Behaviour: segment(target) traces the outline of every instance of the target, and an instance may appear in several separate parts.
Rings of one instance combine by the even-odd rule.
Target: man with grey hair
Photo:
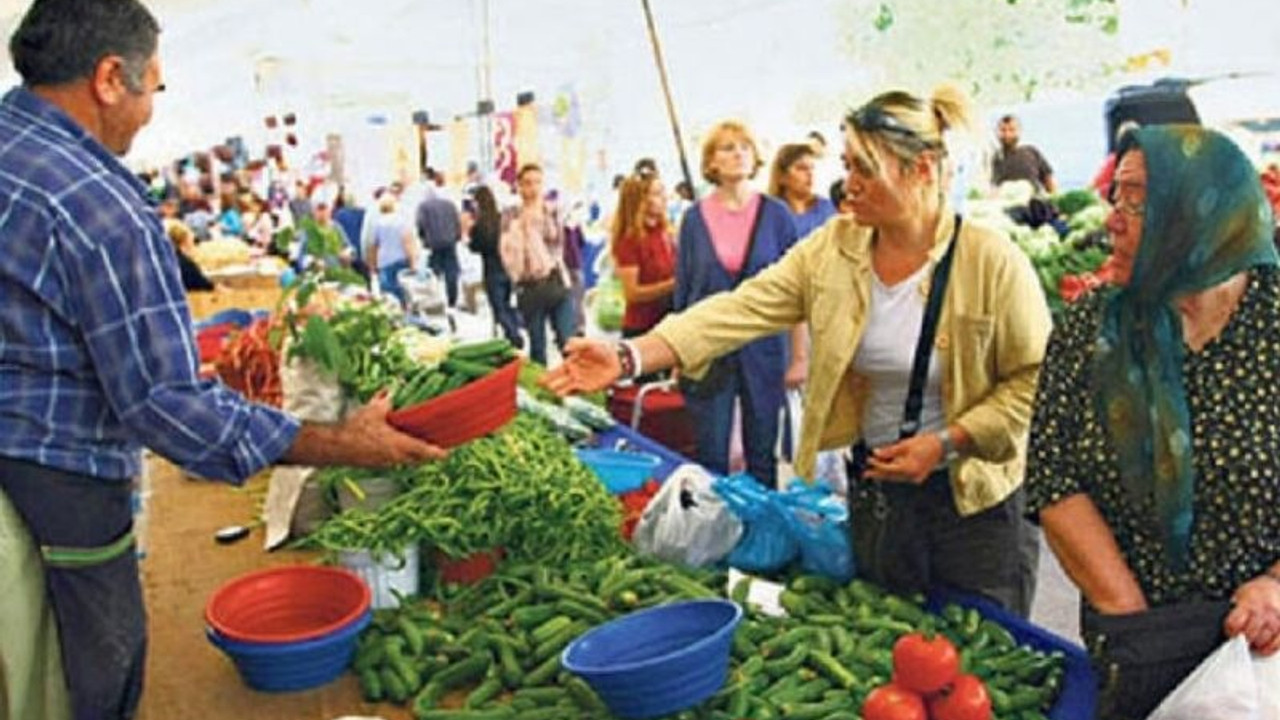
[[[70,710],[78,720],[132,718],[140,698],[146,646],[145,618],[132,533],[131,484],[141,471],[144,444],[198,476],[239,482],[280,460],[307,465],[391,466],[441,457],[443,451],[397,431],[386,422],[390,401],[381,396],[338,425],[304,423],[271,407],[251,403],[219,383],[200,380],[188,309],[173,248],[142,185],[119,160],[152,114],[154,95],[165,87],[158,52],[159,23],[138,0],[34,0],[9,42],[10,55],[24,83],[0,97],[0,305],[0,469],[0,539],[29,534],[40,558],[15,581],[13,564],[0,600],[0,716],[9,715],[14,696],[32,697],[48,671],[14,667],[8,661],[42,640],[24,629],[20,618],[44,618],[46,598],[55,615]],[[13,605],[13,582],[35,582],[42,571],[46,593],[35,593],[39,607]],[[18,717],[58,716],[62,713],[17,710]]]

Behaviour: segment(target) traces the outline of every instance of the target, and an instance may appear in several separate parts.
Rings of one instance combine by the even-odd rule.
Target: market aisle
[[[208,598],[224,580],[266,566],[309,561],[309,554],[289,551],[263,552],[261,530],[255,530],[248,538],[228,547],[214,543],[213,532],[222,526],[247,523],[253,517],[258,497],[265,492],[265,476],[257,478],[242,491],[224,484],[189,481],[174,466],[153,457],[149,460],[152,478],[147,557],[142,563],[144,589],[149,615],[150,641],[146,682],[139,720],[176,720],[184,717],[205,720],[329,720],[347,715],[381,716],[387,720],[407,720],[412,715],[386,706],[374,707],[361,703],[356,678],[349,674],[319,690],[278,695],[255,692],[243,685],[230,662],[204,638],[203,608]]]

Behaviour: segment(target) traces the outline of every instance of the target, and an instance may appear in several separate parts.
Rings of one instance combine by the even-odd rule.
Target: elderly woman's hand
[[[1280,580],[1274,576],[1264,575],[1242,584],[1232,596],[1234,607],[1225,620],[1224,628],[1228,636],[1244,635],[1253,649],[1261,655],[1268,656],[1280,651]]]

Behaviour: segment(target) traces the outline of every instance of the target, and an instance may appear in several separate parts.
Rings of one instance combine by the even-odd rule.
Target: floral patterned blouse
[[[1077,493],[1087,493],[1103,514],[1151,606],[1195,598],[1215,600],[1228,598],[1240,584],[1260,575],[1280,557],[1280,268],[1253,268],[1248,289],[1222,333],[1199,352],[1187,351],[1182,371],[1191,415],[1196,482],[1189,566],[1184,573],[1173,573],[1166,564],[1153,500],[1135,503],[1121,487],[1115,450],[1095,408],[1090,376],[1103,308],[1103,293],[1093,293],[1069,308],[1051,336],[1042,370],[1031,429],[1027,472],[1028,512],[1034,517],[1044,508]]]

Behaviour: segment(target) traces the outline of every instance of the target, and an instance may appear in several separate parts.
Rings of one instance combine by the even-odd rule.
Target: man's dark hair
[[[130,91],[141,92],[146,63],[155,54],[158,44],[159,24],[147,8],[135,0],[34,0],[9,41],[9,50],[15,68],[27,87],[60,85],[90,77],[103,57],[118,55],[124,59],[126,84]]]
[[[536,163],[527,163],[520,166],[517,172],[517,180],[521,180],[527,174],[531,172],[542,172],[542,167]]]
[[[1000,117],[998,122],[1002,124],[1019,122],[1017,116],[1012,114],[1005,114]]]

